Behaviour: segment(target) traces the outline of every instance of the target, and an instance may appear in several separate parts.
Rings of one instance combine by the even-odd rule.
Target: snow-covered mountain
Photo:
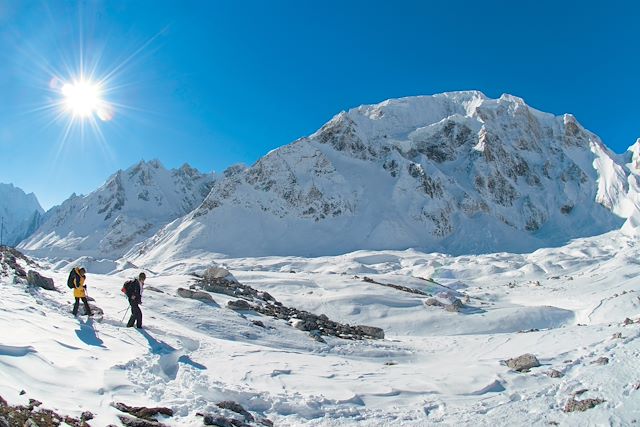
[[[162,226],[188,213],[200,204],[208,193],[214,180],[214,174],[203,174],[186,164],[178,169],[167,170],[157,160],[148,162],[142,161],[126,170],[120,170],[108,179],[103,186],[86,196],[73,195],[59,206],[53,208],[45,214],[41,227],[31,236],[19,245],[21,249],[38,256],[67,257],[87,256],[117,258],[126,252],[135,244],[151,236]]]
[[[41,217],[44,212],[36,197],[33,193],[26,194],[23,190],[10,184],[4,184],[0,183],[0,216],[3,220],[2,243],[11,246],[15,245],[33,233],[40,224]]]
[[[183,218],[170,224],[129,254],[143,262],[186,256],[201,251],[221,252],[235,256],[336,254],[361,249],[402,249],[410,247],[455,254],[529,250],[561,244],[574,237],[595,235],[619,227],[635,208],[629,193],[637,190],[636,171],[638,144],[622,157],[611,152],[597,136],[583,128],[572,115],[555,116],[532,109],[519,98],[509,95],[491,100],[477,90],[389,100],[376,105],[363,106],[339,114],[312,135],[268,153],[250,168],[235,166],[228,169],[199,207]]]

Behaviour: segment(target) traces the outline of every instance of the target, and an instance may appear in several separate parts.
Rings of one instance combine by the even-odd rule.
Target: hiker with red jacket
[[[68,280],[68,285],[72,287],[75,300],[72,312],[74,316],[77,316],[80,299],[84,303],[85,313],[88,316],[92,316],[92,312],[88,303],[85,283],[86,277],[86,272],[85,268],[80,267],[75,267],[70,273]]]
[[[142,328],[142,313],[139,305],[141,305],[141,297],[142,291],[146,277],[145,273],[142,271],[136,279],[128,281],[124,284],[124,289],[131,308],[131,316],[127,324],[127,327],[132,327],[136,323],[136,328]]]

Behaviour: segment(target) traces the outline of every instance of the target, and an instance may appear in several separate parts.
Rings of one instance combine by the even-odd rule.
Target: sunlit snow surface
[[[636,240],[614,233],[575,241],[565,247],[539,250],[531,254],[497,254],[457,257],[411,251],[357,252],[335,257],[311,258],[286,257],[217,259],[203,258],[152,266],[146,286],[162,291],[144,290],[144,331],[124,328],[121,322],[127,305],[119,290],[123,280],[139,271],[130,269],[108,274],[109,263],[96,264],[102,275],[88,269],[89,292],[106,314],[102,323],[74,319],[70,314],[71,293],[64,285],[67,269],[62,262],[40,271],[54,278],[60,293],[29,289],[7,277],[0,278],[0,394],[11,403],[25,403],[30,397],[42,401],[44,406],[77,417],[85,409],[97,415],[92,425],[118,424],[118,413],[109,403],[121,401],[133,405],[172,407],[177,415],[162,421],[175,426],[202,426],[198,412],[212,411],[220,400],[234,400],[279,426],[412,425],[549,425],[629,425],[640,418],[640,372],[637,368],[640,352],[640,324],[622,325],[624,318],[637,319],[640,314],[638,276],[640,247]],[[268,292],[284,303],[346,323],[379,326],[387,332],[384,340],[355,341],[327,338],[327,344],[319,343],[282,321],[244,312],[244,316],[226,308],[227,296],[212,294],[217,304],[179,298],[175,291],[192,283],[190,272],[208,266],[213,260],[227,267],[240,282]],[[468,308],[458,314],[423,305],[425,298],[361,280],[366,276],[380,282],[408,286],[431,293],[443,290],[425,277],[469,295]],[[585,412],[564,413],[562,409],[574,391],[589,389],[577,398],[603,398],[605,403]],[[500,361],[526,353],[534,353],[543,365],[524,374],[512,371]],[[564,373],[563,378],[551,378],[545,374],[552,368]],[[598,357],[609,357],[609,365],[592,364]],[[254,326],[250,320],[263,320],[265,329]]]

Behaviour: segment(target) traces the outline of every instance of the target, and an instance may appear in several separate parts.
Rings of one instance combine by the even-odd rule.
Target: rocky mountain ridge
[[[214,174],[203,174],[186,164],[178,169],[166,170],[157,159],[149,162],[142,161],[126,170],[120,170],[110,177],[103,186],[86,196],[73,195],[59,206],[54,207],[44,215],[42,226],[31,236],[19,245],[20,249],[39,256],[66,257],[93,256],[116,259],[137,243],[149,237],[162,226],[173,220],[186,214],[199,205],[208,193],[214,180]]]
[[[507,94],[492,100],[476,90],[391,100],[339,113],[314,134],[272,151],[248,168],[240,165],[229,168],[200,206],[186,216],[169,225],[128,255],[144,262],[165,256],[182,257],[201,252],[218,252],[235,256],[284,255],[317,256],[363,249],[403,249],[411,247],[456,254],[507,251],[521,252],[564,243],[572,238],[599,234],[619,227],[635,208],[630,181],[636,180],[636,171],[623,161],[633,154],[617,155],[610,151],[597,136],[583,128],[572,115],[555,116],[528,107],[522,99]]]
[[[26,194],[23,190],[10,184],[4,184],[0,183],[0,216],[2,219],[2,244],[10,246],[14,246],[34,232],[39,227],[44,210],[33,193]]]

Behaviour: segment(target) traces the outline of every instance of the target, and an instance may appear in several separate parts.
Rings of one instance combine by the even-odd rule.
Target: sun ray
[[[130,71],[140,65],[140,58],[146,57],[154,44],[170,27],[165,27],[133,48],[116,51],[110,49],[108,40],[99,41],[86,31],[83,11],[79,10],[77,27],[74,17],[68,23],[76,28],[74,43],[63,46],[57,38],[52,41],[54,49],[44,50],[29,40],[16,40],[26,61],[16,61],[33,86],[44,92],[43,101],[25,105],[17,115],[18,119],[36,121],[43,127],[59,126],[59,139],[55,145],[55,160],[59,161],[61,155],[72,148],[96,148],[109,158],[114,156],[108,140],[114,132],[120,134],[126,122],[117,123],[117,119],[122,118],[139,120],[145,116],[153,115],[155,111],[130,103],[126,93],[136,91],[139,85],[147,85],[148,81],[135,79]],[[80,3],[79,9],[87,7]],[[52,51],[56,54],[54,59]]]

